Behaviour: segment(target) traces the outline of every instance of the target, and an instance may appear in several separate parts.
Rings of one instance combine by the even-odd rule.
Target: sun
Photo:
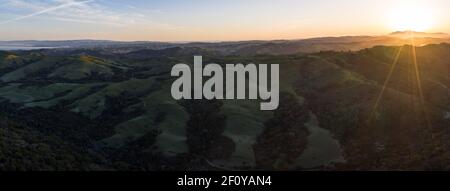
[[[424,4],[415,3],[411,2],[406,2],[395,6],[394,5],[389,16],[390,26],[393,30],[398,31],[404,31],[408,30],[413,31],[419,31],[423,32],[431,29],[435,23],[434,16],[433,16],[435,12],[429,7]]]

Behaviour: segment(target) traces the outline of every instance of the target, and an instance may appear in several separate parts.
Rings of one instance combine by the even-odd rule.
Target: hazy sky
[[[405,0],[401,1],[389,0],[244,0],[162,0],[158,1],[148,0],[0,0],[0,40],[47,39],[51,40],[62,39],[97,39],[132,40],[185,41],[272,39],[292,39],[323,36],[364,35],[373,35],[386,34],[401,27],[392,25],[398,14],[404,15],[405,9],[409,9],[411,15],[411,4],[415,4],[413,13],[428,19],[422,23],[427,25],[426,30],[434,32],[450,32],[450,0],[433,0],[423,1]]]

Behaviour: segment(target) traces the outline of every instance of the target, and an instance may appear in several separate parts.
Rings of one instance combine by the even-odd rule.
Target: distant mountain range
[[[450,38],[450,35],[446,33],[427,33],[423,32],[409,31],[397,31],[392,33],[391,32],[390,36],[405,37],[409,38],[412,36],[416,37],[420,37],[427,38],[425,37],[432,38]]]
[[[302,53],[311,53],[323,51],[355,51],[379,45],[394,46],[399,46],[407,44],[412,44],[412,37],[414,37],[414,42],[416,46],[421,46],[431,44],[450,43],[450,35],[443,33],[429,33],[409,31],[399,31],[383,36],[353,36],[327,37],[293,40],[255,41],[216,42],[196,42],[176,43],[162,42],[140,41],[129,42],[100,40],[76,40],[54,41],[37,41],[33,40],[25,41],[0,41],[0,49],[12,50],[25,49],[43,49],[50,48],[83,49],[106,49],[121,52],[130,52],[143,49],[158,50],[177,47],[201,48],[217,52],[223,55],[260,55],[264,54],[275,55],[284,55]]]

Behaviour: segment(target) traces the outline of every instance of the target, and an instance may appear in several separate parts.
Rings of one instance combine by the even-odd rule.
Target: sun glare
[[[421,31],[423,32],[431,29],[435,23],[433,16],[434,13],[432,9],[422,4],[417,4],[405,2],[405,3],[398,5],[393,8],[389,17],[391,27],[393,30],[400,31],[410,30],[415,31]]]

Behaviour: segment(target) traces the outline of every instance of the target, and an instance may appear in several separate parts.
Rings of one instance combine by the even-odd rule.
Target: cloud
[[[6,36],[11,39],[23,38],[24,39],[34,38],[47,39],[76,39],[83,38],[120,39],[128,39],[132,40],[158,38],[153,36],[157,35],[165,37],[181,31],[198,30],[189,26],[177,25],[152,20],[152,18],[159,18],[168,14],[162,10],[140,7],[128,7],[125,0],[119,4],[104,0],[9,0],[5,0],[7,3],[6,7],[0,7],[0,16],[12,18],[6,21],[0,21],[0,29],[3,24],[11,25],[0,32],[0,36]],[[29,24],[33,24],[31,30],[26,30],[16,31],[15,26],[24,28],[28,28]],[[40,22],[44,23],[42,27],[36,26],[35,22]],[[26,37],[10,37],[20,35],[26,35]]]
[[[84,1],[65,1],[61,4],[40,10],[41,11],[34,12],[30,14],[14,18],[6,21],[0,22],[0,24],[4,24],[29,18],[47,13],[74,6],[86,4],[93,1],[94,0],[88,0]],[[23,7],[28,7],[28,8],[32,7],[34,9],[37,7],[32,5],[33,4],[28,4],[21,1],[13,0],[15,1],[10,1],[16,5],[19,5]]]
[[[104,25],[114,27],[122,27],[139,26],[139,28],[143,28],[150,29],[154,28],[168,30],[181,30],[182,27],[169,24],[151,21],[149,15],[141,13],[140,9],[130,5],[122,5],[130,10],[112,10],[111,8],[104,5],[102,0],[86,0],[82,1],[68,0],[53,0],[39,1],[17,0],[7,0],[10,9],[18,9],[22,11],[27,11],[32,13],[5,21],[1,22],[0,24],[5,24],[37,16],[41,19],[53,20],[86,24],[91,24]],[[150,10],[146,9],[143,13],[164,14],[163,10]]]

